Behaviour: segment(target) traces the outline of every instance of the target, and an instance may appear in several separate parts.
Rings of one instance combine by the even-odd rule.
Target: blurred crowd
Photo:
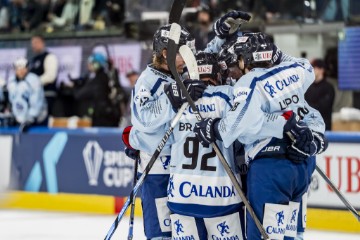
[[[0,29],[4,32],[26,32],[36,30],[44,30],[48,32],[52,32],[58,30],[80,30],[93,29],[102,30],[106,27],[115,26],[120,26],[124,19],[125,0],[0,0]]]
[[[0,30],[3,32],[26,32],[36,30],[42,30],[49,33],[56,31],[89,30],[101,30],[113,27],[122,27],[126,17],[129,22],[133,18],[139,19],[141,12],[148,11],[167,11],[172,1],[163,1],[135,0],[131,1],[127,0],[0,0]],[[215,18],[232,9],[237,9],[254,13],[253,19],[263,21],[266,23],[275,23],[281,21],[294,21],[305,22],[328,21],[348,21],[349,15],[350,3],[356,5],[355,0],[262,0],[196,0],[192,1],[188,1],[188,8],[206,8],[210,11],[211,19]],[[359,6],[350,6],[354,14],[360,14]]]
[[[87,59],[87,69],[80,78],[72,79],[69,75],[70,81],[66,82],[62,82],[59,86],[56,85],[58,74],[58,60],[55,55],[47,50],[44,38],[40,35],[34,35],[31,39],[31,46],[34,57],[30,59],[23,58],[18,58],[13,64],[14,74],[0,84],[0,126],[13,126],[20,125],[23,129],[32,126],[48,125],[48,116],[59,117],[70,117],[74,116],[91,119],[91,126],[98,127],[117,127],[130,124],[129,113],[129,106],[130,90],[134,85],[138,77],[138,71],[132,70],[126,74],[130,88],[125,88],[120,85],[118,69],[115,68],[111,59],[99,52],[93,52]]]

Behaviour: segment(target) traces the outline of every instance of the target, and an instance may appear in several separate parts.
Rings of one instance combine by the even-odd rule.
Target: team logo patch
[[[181,224],[179,218],[178,220],[174,222],[176,233],[178,236],[179,234],[180,233],[184,233],[183,229],[183,225]]]
[[[222,236],[226,235],[224,234],[229,234],[228,229],[229,231],[229,227],[226,223],[226,221],[223,222],[217,225],[217,229],[221,235]]]
[[[165,171],[166,170],[167,170],[169,166],[171,157],[169,156],[163,156],[165,157],[160,157],[161,163],[162,161],[162,165]]]
[[[146,88],[143,86],[141,86],[138,92],[137,91],[135,98],[134,96],[134,101],[135,103],[140,105],[141,106],[145,105],[150,99],[151,97],[150,91]]]
[[[173,179],[174,175],[172,175],[169,179],[168,190],[167,192],[168,196],[174,197],[173,191],[175,188],[174,189],[174,184]]]
[[[280,226],[284,224],[284,211],[281,211],[275,214],[277,215],[275,216],[277,221],[278,226]]]
[[[264,84],[264,89],[271,97],[275,97],[272,95],[276,94],[276,92],[274,86],[273,86],[267,81],[265,85]]]

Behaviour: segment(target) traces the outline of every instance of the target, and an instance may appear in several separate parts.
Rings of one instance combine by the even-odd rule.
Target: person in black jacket
[[[110,97],[111,89],[109,83],[109,76],[107,72],[107,61],[104,55],[97,53],[93,53],[88,59],[88,68],[90,72],[89,76],[84,85],[75,91],[74,95],[76,100],[80,101],[87,106],[87,113],[91,116],[92,120],[92,126],[96,126],[117,127],[119,124],[120,116],[120,112],[115,110]]]
[[[326,126],[326,130],[331,130],[332,116],[332,110],[335,97],[335,91],[333,86],[326,80],[326,76],[325,65],[324,61],[320,59],[315,59],[312,63],[315,73],[315,79],[314,83],[310,86],[305,94],[305,99],[310,106],[318,110],[322,116],[324,120]]]

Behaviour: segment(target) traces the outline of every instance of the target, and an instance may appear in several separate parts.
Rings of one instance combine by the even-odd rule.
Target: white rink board
[[[0,239],[13,240],[89,240],[95,240],[104,239],[106,233],[115,219],[116,215],[99,215],[63,213],[48,212],[26,211],[4,210],[0,210]],[[310,240],[360,240],[360,234],[348,234],[333,232],[307,231],[305,234],[305,239]],[[125,217],[121,222],[112,239],[121,240],[127,239],[129,218]],[[134,225],[134,240],[144,240],[146,239],[143,233],[143,224],[141,218],[136,218]]]
[[[331,142],[328,148],[325,152],[317,157],[317,163],[330,178],[334,184],[355,208],[360,209],[360,144],[356,143],[337,143]],[[308,202],[308,206],[330,207],[337,208],[344,208],[344,204],[340,200],[336,194],[327,185],[324,179],[320,176],[316,170],[314,171],[310,188],[310,196]]]

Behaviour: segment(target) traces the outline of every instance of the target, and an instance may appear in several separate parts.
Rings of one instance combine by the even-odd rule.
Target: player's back
[[[248,77],[253,79],[251,85],[257,84],[255,90],[262,96],[262,110],[269,113],[278,112],[283,112],[288,110],[292,110],[298,113],[298,108],[302,108],[305,104],[304,94],[307,88],[304,87],[313,82],[313,69],[305,69],[303,65],[295,62],[285,62],[269,69],[259,68],[253,69],[250,73]]]
[[[232,213],[238,210],[240,201],[241,201],[227,174],[223,168],[214,150],[210,145],[208,148],[202,146],[193,132],[193,128],[197,120],[195,115],[190,107],[188,107],[179,122],[174,132],[174,138],[172,144],[170,170],[170,179],[168,189],[168,205],[172,212],[190,216],[201,217],[214,217]],[[195,103],[198,110],[203,118],[221,118],[232,108],[232,87],[228,86],[209,86],[205,91],[202,98]],[[234,155],[232,146],[228,148],[224,147],[221,141],[216,142],[229,164],[234,170]]]
[[[261,110],[266,113],[280,113],[291,110],[293,111],[301,117],[303,117],[309,112],[308,105],[305,100],[304,95],[308,86],[314,81],[314,72],[309,62],[304,60],[304,62],[297,62],[293,61],[285,62],[271,68],[255,68],[241,78],[234,87],[235,102],[236,100],[236,96],[240,96],[241,93],[246,92],[246,97],[242,102],[242,112],[247,113],[250,118],[257,112],[252,109],[254,105],[261,106]],[[252,137],[248,135],[239,137],[239,141],[242,142],[247,143],[245,147],[246,153],[246,157],[249,161],[256,156],[258,152],[270,142],[272,138],[262,139],[256,139],[256,133]]]

